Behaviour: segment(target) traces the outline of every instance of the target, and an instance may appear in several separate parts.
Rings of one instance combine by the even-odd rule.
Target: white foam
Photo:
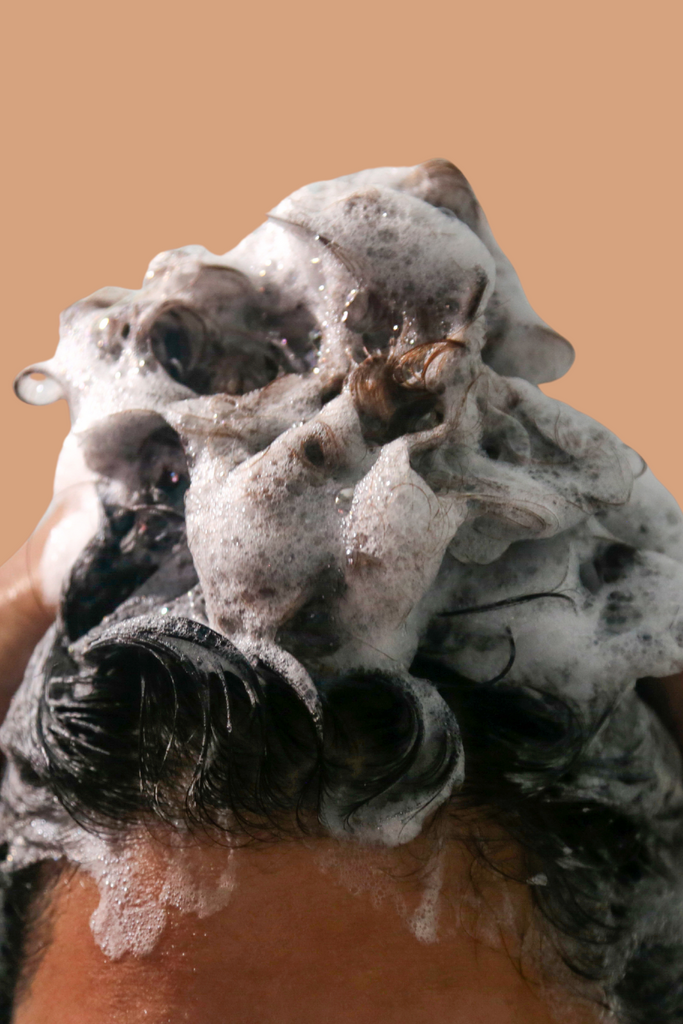
[[[438,850],[433,858],[435,863],[429,866],[423,881],[423,892],[418,908],[409,916],[409,927],[419,942],[432,943],[438,940],[438,926],[441,907],[441,895],[444,882],[445,860]]]
[[[228,904],[236,883],[234,850],[226,846],[223,858],[202,859],[199,843],[186,835],[166,831],[156,838],[142,831],[111,838],[94,834],[76,825],[54,801],[44,797],[42,803],[46,816],[36,816],[22,822],[15,835],[5,831],[10,846],[4,870],[19,870],[42,860],[66,860],[93,879],[99,892],[99,902],[91,917],[90,924],[94,939],[108,958],[119,959],[125,955],[144,957],[154,950],[165,928],[171,910],[203,919],[221,910]]]
[[[233,850],[225,849],[225,866],[218,875],[203,870],[194,850],[185,846],[169,846],[158,844],[154,847],[151,867],[147,858],[150,852],[149,844],[144,848],[138,843],[128,843],[120,850],[108,849],[93,860],[87,860],[80,865],[97,883],[101,901],[91,917],[91,928],[95,940],[106,955],[115,960],[127,954],[142,957],[152,952],[161,937],[171,908],[203,919],[224,908],[228,903],[235,884]]]
[[[42,369],[54,383],[45,390],[19,385],[23,396],[67,395],[73,422],[57,474],[57,486],[109,482],[106,466],[94,473],[86,457],[87,440],[110,429],[113,462],[131,461],[123,442],[115,442],[109,416],[155,414],[176,429],[189,456],[190,487],[185,501],[188,541],[211,624],[281,671],[302,695],[314,693],[313,676],[382,668],[411,687],[429,733],[447,722],[457,747],[457,727],[435,687],[409,677],[418,641],[437,617],[443,627],[438,656],[471,680],[497,679],[554,689],[597,715],[607,706],[625,715],[636,678],[683,671],[683,515],[630,450],[601,425],[539,392],[534,383],[559,375],[570,363],[569,346],[534,315],[508,262],[498,248],[470,187],[454,168],[434,163],[415,168],[385,168],[304,188],[276,207],[273,219],[223,257],[192,246],[156,257],[140,290],[104,289],[64,312],[57,354]],[[124,844],[89,836],[54,808],[49,795],[21,782],[11,757],[41,758],[33,716],[42,678],[34,665],[2,733],[11,762],[2,793],[14,801],[11,864],[65,855],[93,877],[101,891],[92,930],[110,957],[152,950],[172,908],[201,916],[224,906],[234,883],[229,852],[221,878],[195,880],[188,852],[176,846],[156,858],[153,873],[132,838]],[[369,439],[349,378],[372,350],[407,355],[433,345],[406,385],[438,399],[439,413],[399,438]],[[437,792],[372,802],[352,818],[358,837],[387,846],[408,842],[463,777],[462,756],[453,757],[453,770]],[[214,395],[179,381],[182,360],[164,364],[149,331],[171,305],[200,320],[213,344],[187,356],[199,370],[217,370]],[[66,571],[97,523],[97,506],[91,496],[57,527],[45,550],[40,572],[45,593],[54,600]],[[277,649],[277,633],[317,598],[337,628],[336,649],[297,656]],[[441,928],[441,866],[426,873],[418,908],[401,910],[419,941],[435,941]],[[658,800],[677,784],[656,735],[644,733],[641,757],[655,765]],[[395,898],[375,860],[351,882],[378,901]],[[323,809],[331,832],[344,829],[340,801]],[[283,374],[264,386],[269,358]],[[625,788],[620,799],[644,799]],[[601,734],[598,745],[618,742]]]

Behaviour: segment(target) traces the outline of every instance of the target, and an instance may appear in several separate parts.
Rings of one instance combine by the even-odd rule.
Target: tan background
[[[577,348],[577,363],[564,380],[545,389],[603,421],[642,453],[662,480],[683,501],[683,466],[680,453],[683,354],[680,333],[681,176],[679,30],[674,2],[483,0],[391,6],[372,0],[343,2],[243,3],[40,0],[11,6],[3,25],[2,269],[3,330],[0,336],[0,418],[4,467],[0,563],[25,539],[49,500],[53,467],[68,422],[64,403],[38,410],[12,398],[11,379],[26,364],[53,354],[59,310],[106,283],[137,288],[148,262],[158,251],[193,242],[223,253],[260,222],[277,200],[304,183],[370,166],[412,164],[436,155],[454,160],[471,180],[502,247],[514,262],[535,309]]]

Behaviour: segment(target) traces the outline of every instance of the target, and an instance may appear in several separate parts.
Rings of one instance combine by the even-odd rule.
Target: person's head
[[[69,574],[56,624],[37,649],[1,737],[9,761],[2,790],[8,899],[46,884],[44,862],[76,865],[100,887],[93,932],[111,957],[140,951],[130,912],[148,938],[170,907],[210,908],[213,880],[187,905],[177,894],[190,876],[176,877],[188,843],[215,865],[236,846],[312,854],[336,843],[347,859],[361,849],[403,871],[403,856],[443,856],[454,886],[478,863],[485,878],[509,878],[517,894],[517,942],[535,908],[537,930],[578,975],[592,979],[625,1021],[674,1021],[681,1010],[683,939],[674,904],[680,897],[681,810],[680,765],[673,743],[635,691],[636,679],[683,668],[681,512],[628,448],[598,424],[543,395],[534,384],[566,369],[568,344],[537,321],[459,171],[440,162],[409,172],[389,168],[297,193],[233,253],[219,259],[193,249],[155,261],[142,292],[99,296],[67,317],[62,353],[49,371],[72,398],[75,426],[61,466],[96,480],[102,507],[101,524]],[[141,834],[177,849],[150,900],[126,900],[130,872],[150,855]]]

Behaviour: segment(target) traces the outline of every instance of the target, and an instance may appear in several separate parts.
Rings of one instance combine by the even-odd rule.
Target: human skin
[[[95,943],[88,921],[100,898],[94,883],[83,873],[65,873],[51,895],[47,947],[13,1021],[18,1024],[179,1024],[185,1020],[194,1024],[299,1024],[303,1022],[374,1024],[550,1024],[555,1020],[532,965],[520,959],[520,936],[535,938],[528,887],[475,867],[478,896],[469,906],[464,897],[473,893],[471,853],[460,843],[451,843],[443,850],[445,883],[440,902],[438,941],[424,942],[415,938],[397,904],[413,912],[421,898],[425,867],[419,851],[360,850],[328,839],[247,846],[233,853],[235,888],[226,907],[201,921],[192,914],[173,912],[155,949],[148,956],[109,960]],[[560,997],[573,1024],[600,1020],[597,1008],[563,990]],[[356,886],[379,872],[390,895],[378,903],[371,889],[354,893],[338,878],[346,866]],[[223,865],[228,854],[224,847],[199,846],[193,851],[205,871],[207,860]],[[141,849],[140,859],[150,858],[150,885],[155,876],[154,849]]]
[[[424,1024],[545,1024],[555,1020],[532,966],[520,959],[521,936],[534,943],[539,935],[527,886],[477,868],[473,887],[473,858],[464,844],[450,840],[444,853],[447,884],[442,895],[438,942],[419,942],[397,910],[397,902],[414,909],[419,901],[429,838],[399,852],[366,849],[362,872],[390,871],[393,896],[377,904],[370,890],[354,894],[338,880],[342,868],[356,881],[358,848],[324,840],[252,844],[234,852],[237,884],[226,907],[205,919],[171,909],[162,937],[150,955],[110,960],[95,942],[89,920],[100,899],[96,885],[86,873],[66,869],[48,898],[46,947],[15,1014],[15,1024],[137,1024],[224,1023],[229,1020],[259,1024],[288,1024],[292,1022]],[[0,570],[0,673],[3,716],[33,647],[54,616],[37,583],[36,562],[51,526],[50,522]],[[683,681],[679,676],[648,683],[648,695],[680,739],[683,735]],[[152,885],[160,884],[156,840],[149,840],[140,850]],[[198,864],[225,864],[226,849],[204,844],[192,849]],[[469,898],[483,884],[493,926],[482,936],[480,903]],[[571,1020],[588,1024],[600,1019],[596,1007],[579,1001]],[[508,844],[503,854],[516,865],[517,851]],[[338,869],[322,869],[331,852]]]

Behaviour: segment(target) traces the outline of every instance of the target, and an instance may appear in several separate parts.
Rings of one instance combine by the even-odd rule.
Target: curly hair
[[[430,655],[418,653],[411,670],[415,677],[428,681],[455,716],[461,736],[454,736],[448,717],[436,731],[425,723],[423,709],[403,680],[378,671],[317,680],[322,713],[319,721],[284,677],[263,665],[250,665],[228,639],[198,622],[169,616],[136,617],[93,635],[79,670],[58,634],[46,661],[37,724],[46,768],[35,781],[51,790],[76,821],[91,829],[117,832],[153,818],[176,826],[180,817],[192,829],[261,838],[324,831],[332,813],[348,827],[374,805],[390,811],[399,800],[422,810],[449,772],[460,741],[468,764],[464,784],[442,812],[456,817],[475,807],[522,846],[525,877],[537,879],[530,892],[574,972],[602,984],[606,1002],[624,1022],[674,1024],[683,1014],[683,940],[671,905],[675,884],[674,865],[683,843],[680,808],[672,804],[656,812],[606,796],[616,783],[642,783],[647,772],[638,756],[636,719],[651,715],[637,696],[590,727],[582,710],[551,694],[505,682],[473,683]],[[600,755],[594,738],[621,718],[617,728],[634,740],[615,757]],[[479,843],[478,855],[487,858],[486,843]]]

